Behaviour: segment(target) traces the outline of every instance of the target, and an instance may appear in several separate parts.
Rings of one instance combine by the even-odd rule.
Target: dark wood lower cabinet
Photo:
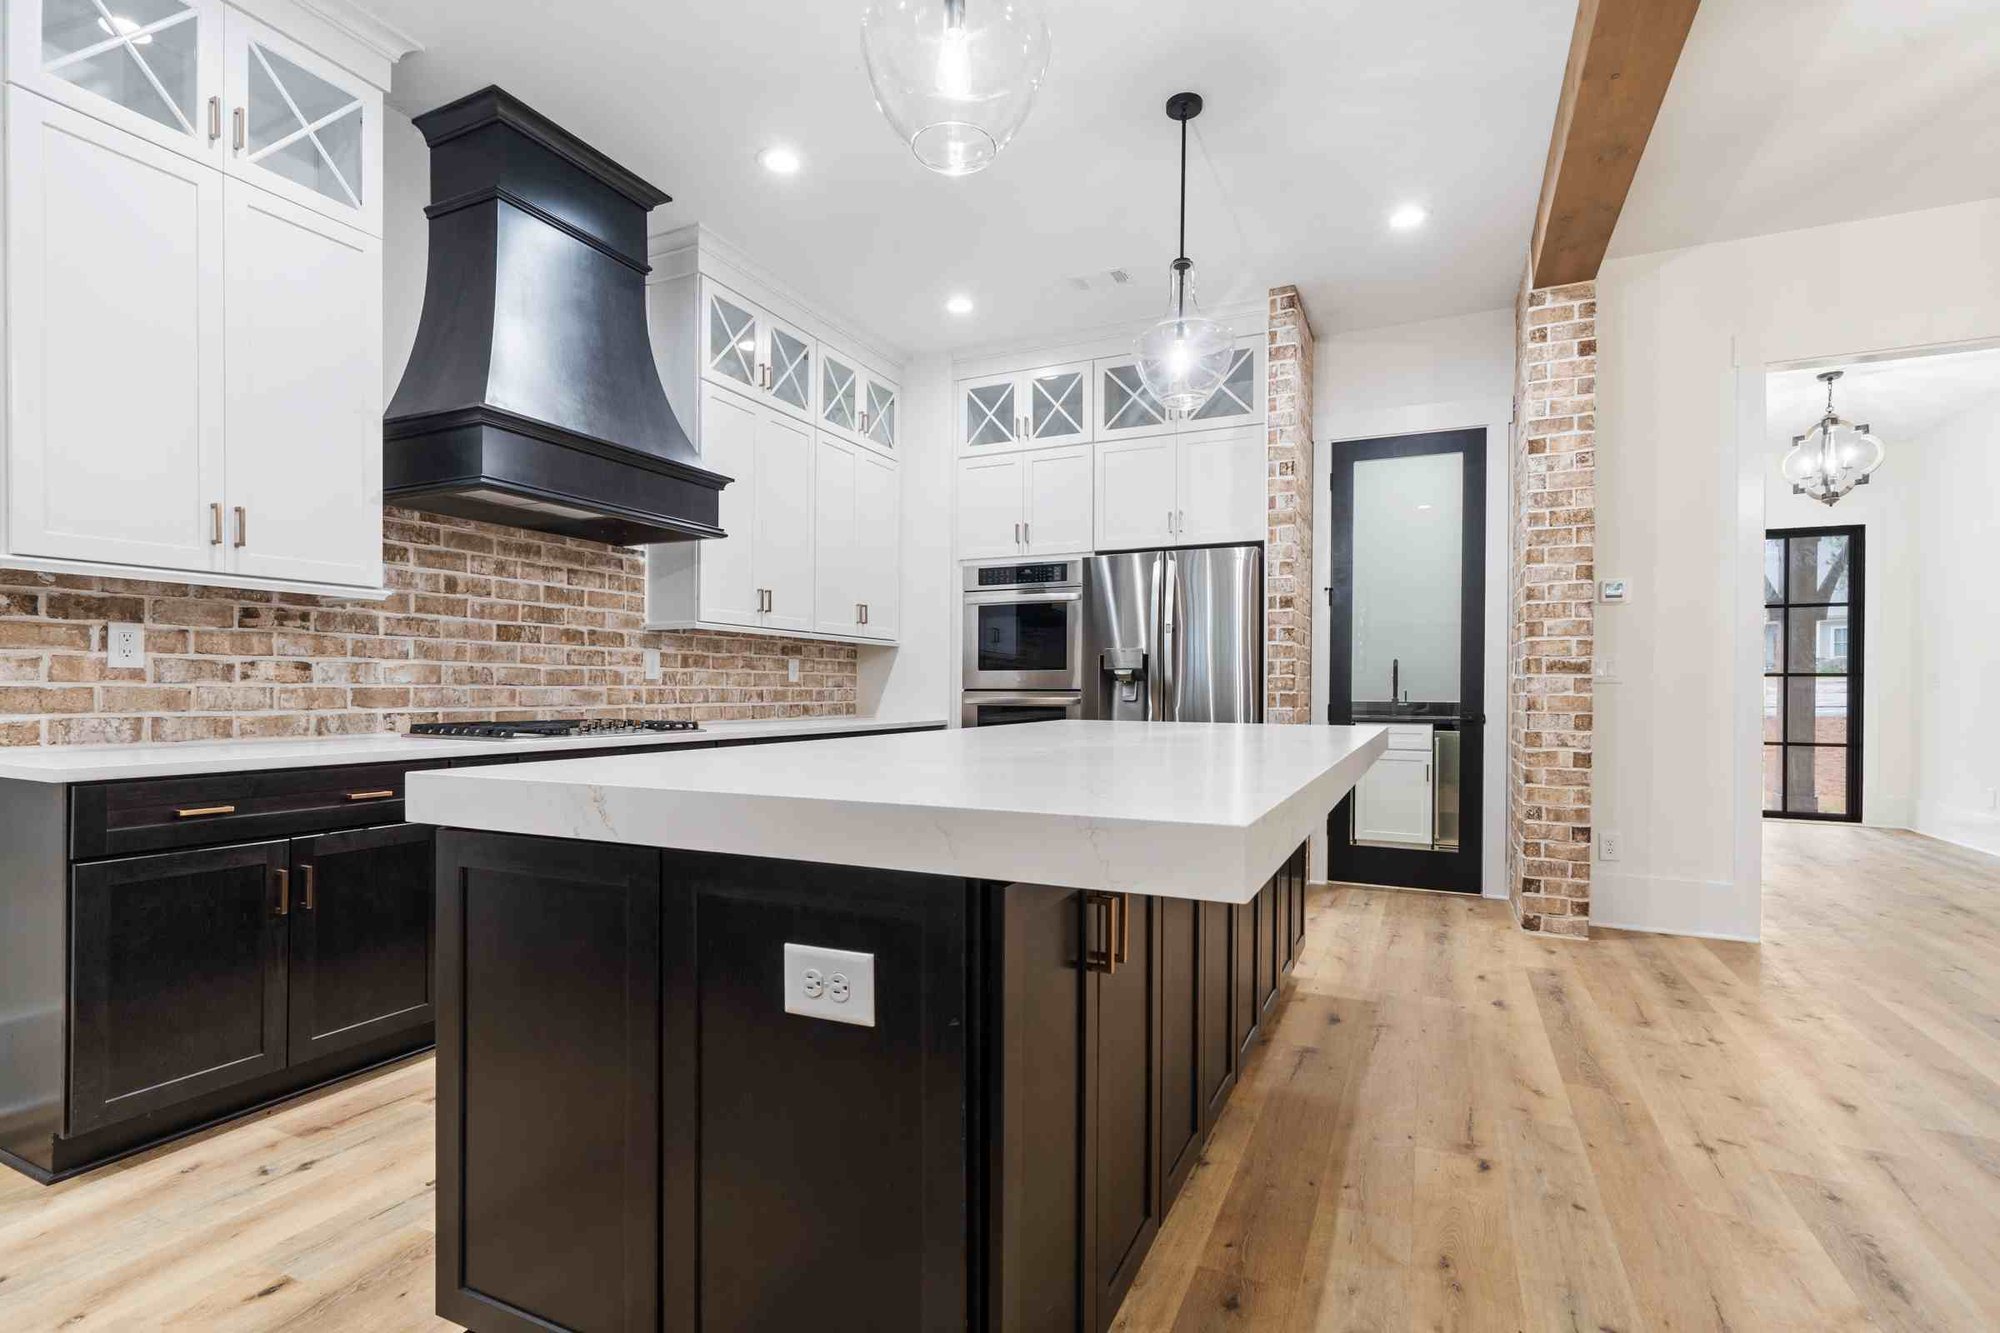
[[[1227,1099],[1292,936],[1275,881],[1243,907],[818,865],[445,830],[439,835],[439,1313],[475,1330],[693,1328],[723,1333],[794,1327],[1100,1333],[1108,1327]],[[862,951],[874,957],[877,1023],[835,1024],[784,1010],[784,944]]]
[[[349,1050],[388,1035],[432,1024],[434,830],[428,825],[401,824],[293,840],[291,851],[294,899],[289,926],[289,1053],[294,1062]]]
[[[79,866],[73,871],[70,1088],[67,1133],[77,1135],[281,1069],[287,1064],[285,841],[163,854]]]

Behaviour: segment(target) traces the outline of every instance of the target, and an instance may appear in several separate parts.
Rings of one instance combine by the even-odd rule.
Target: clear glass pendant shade
[[[1234,359],[1234,337],[1226,325],[1201,315],[1194,293],[1190,266],[1178,260],[1172,270],[1169,307],[1166,317],[1146,330],[1133,344],[1139,373],[1146,388],[1168,411],[1184,417],[1200,408],[1226,378]]]
[[[949,176],[969,175],[987,167],[1026,121],[1049,61],[1051,43],[1041,8],[1028,0],[871,0],[862,14],[862,45],[867,70],[879,110],[927,168]]]
[[[1844,372],[1830,371],[1816,377],[1828,387],[1827,407],[1823,418],[1802,435],[1796,437],[1781,465],[1781,473],[1794,490],[1830,506],[1867,480],[1884,460],[1886,450],[1882,442],[1870,433],[1867,427],[1838,417],[1833,410],[1833,387]]]

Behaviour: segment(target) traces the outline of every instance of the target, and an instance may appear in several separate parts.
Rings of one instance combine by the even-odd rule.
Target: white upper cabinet
[[[6,302],[10,347],[6,482],[8,550],[14,555],[198,571],[223,567],[217,522],[224,497],[222,175],[136,136],[15,87],[6,93]]]
[[[222,65],[224,6],[217,0],[121,0],[113,7],[90,0],[7,0],[7,80],[191,159],[220,164],[223,138]]]
[[[661,549],[698,564],[699,614],[689,608],[689,620],[776,630],[809,631],[813,614],[813,479],[812,431],[786,414],[708,385],[703,391],[702,465],[733,478],[721,493],[720,522],[729,536],[706,541],[673,544]]]
[[[967,455],[1004,449],[1055,446],[1088,441],[1091,437],[1091,365],[1086,361],[959,382],[960,452]]]
[[[710,381],[754,396],[801,420],[811,421],[815,414],[815,388],[818,348],[814,339],[761,306],[710,278],[701,281],[701,323],[702,375]]]
[[[763,628],[804,633],[812,629],[814,612],[813,431],[790,417],[770,412],[758,425],[755,476],[754,520],[752,526],[754,571],[764,594]]]
[[[1128,355],[1095,361],[1094,378],[1097,388],[1096,438],[1101,440],[1171,434],[1182,431],[1211,429],[1265,418],[1264,334],[1260,332],[1238,339],[1231,365],[1221,384],[1200,407],[1178,419],[1168,412],[1144,385],[1136,359]]]
[[[814,628],[824,634],[893,641],[897,635],[900,592],[900,518],[899,471],[894,463],[823,431],[818,440],[815,496],[816,595]]]
[[[752,525],[756,487],[756,438],[762,414],[755,403],[708,385],[701,390],[701,465],[733,480],[720,492],[718,522],[728,537],[685,545],[693,549],[683,552],[678,546],[656,549],[698,559],[699,618],[716,623],[755,626],[760,620],[763,597],[754,572]]]
[[[819,428],[890,455],[895,452],[899,425],[899,390],[892,381],[865,367],[858,358],[831,346],[823,346],[821,359]]]
[[[1266,536],[1266,437],[1261,427],[1236,428],[1098,444],[1097,448],[1095,547],[1101,550],[1256,541]]]
[[[901,534],[900,469],[891,461],[864,452],[857,457],[855,496],[856,536],[854,546],[857,575],[854,586],[860,604],[861,636],[893,642],[898,636],[901,583]]]
[[[369,84],[238,11],[229,8],[224,26],[223,95],[228,112],[226,165],[230,174],[320,213],[378,236],[382,232],[381,167],[382,94]]]
[[[1088,445],[963,459],[960,463],[958,493],[959,559],[977,559],[1079,553],[1092,550],[1092,450]]]
[[[225,183],[225,427],[230,569],[259,577],[373,587],[381,582],[381,450],[356,448],[356,441],[381,438],[381,240],[233,179]]]

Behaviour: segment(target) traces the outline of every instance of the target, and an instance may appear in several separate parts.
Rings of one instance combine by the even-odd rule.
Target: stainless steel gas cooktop
[[[413,724],[408,732],[411,736],[469,739],[527,739],[636,736],[649,734],[697,732],[701,730],[697,722],[682,720],[638,720],[610,718],[531,721],[428,723]]]

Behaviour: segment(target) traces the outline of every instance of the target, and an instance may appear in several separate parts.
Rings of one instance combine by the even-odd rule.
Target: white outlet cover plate
[[[873,954],[788,943],[783,945],[784,1009],[788,1013],[859,1026],[875,1027],[874,958]],[[822,993],[816,998],[806,995],[806,973],[816,971],[822,979]],[[837,987],[832,984],[837,977],[846,978],[848,997],[844,1002],[833,998]]]
[[[138,668],[146,665],[143,625],[128,623],[112,623],[107,626],[106,638],[107,666],[114,668]]]

